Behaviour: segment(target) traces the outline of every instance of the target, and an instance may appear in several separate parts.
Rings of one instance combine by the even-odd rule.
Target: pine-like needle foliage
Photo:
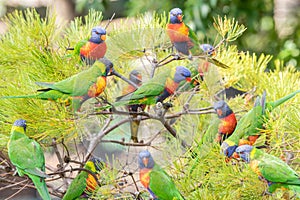
[[[249,52],[242,52],[230,43],[242,34],[247,29],[234,20],[219,17],[215,21],[214,26],[219,34],[215,36],[217,49],[216,59],[230,67],[226,69],[221,69],[211,65],[211,69],[206,73],[197,90],[192,88],[175,92],[177,96],[165,100],[173,104],[166,115],[166,120],[176,132],[177,136],[192,147],[196,147],[216,114],[204,114],[186,113],[187,108],[192,110],[210,106],[215,101],[214,94],[220,89],[230,86],[246,91],[256,88],[255,95],[261,95],[264,89],[267,93],[267,101],[273,101],[289,93],[300,89],[300,73],[293,68],[277,61],[275,71],[265,72],[272,55],[256,55]],[[92,11],[83,19],[78,17],[65,28],[58,28],[55,24],[55,16],[48,16],[42,20],[35,10],[29,9],[24,12],[14,12],[5,18],[9,31],[1,37],[0,53],[3,57],[0,61],[1,83],[0,96],[31,94],[38,89],[34,82],[38,81],[47,82],[58,81],[75,74],[88,67],[82,65],[77,57],[68,56],[65,47],[72,47],[79,41],[89,36],[91,28],[99,24],[102,19],[101,13]],[[261,195],[266,188],[263,182],[259,180],[247,164],[237,161],[226,163],[218,145],[211,144],[200,153],[201,158],[195,166],[190,153],[181,147],[178,138],[174,138],[157,119],[144,119],[140,133],[145,143],[152,139],[149,149],[156,149],[158,153],[154,154],[154,158],[170,174],[178,188],[186,199],[279,199],[286,194],[282,191],[277,191],[272,197]],[[0,99],[0,127],[2,131],[0,135],[0,147],[5,148],[12,123],[15,119],[22,118],[28,120],[28,133],[33,137],[48,145],[53,137],[69,141],[73,139],[97,142],[92,136],[107,135],[107,140],[116,140],[122,143],[129,141],[129,125],[122,126],[122,117],[98,115],[88,115],[84,112],[76,115],[57,103],[33,99]],[[198,69],[199,60],[177,60],[158,67],[156,63],[172,53],[171,43],[166,34],[167,16],[154,14],[137,17],[113,26],[106,41],[108,48],[106,55],[115,65],[115,70],[127,77],[131,69],[139,69],[143,76],[143,81],[147,81],[159,73],[179,65],[184,65],[192,70]],[[283,105],[273,110],[265,121],[263,132],[267,135],[264,139],[269,145],[267,152],[286,159],[295,170],[299,171],[299,117],[300,96],[298,95]],[[124,176],[129,180],[129,174],[124,175],[124,170],[130,169],[134,176],[138,177],[136,158],[139,151],[147,147],[130,147],[125,157],[120,158],[121,169],[107,174],[107,186],[102,186],[93,198],[133,198],[136,187],[145,195],[139,181],[130,184],[126,181],[121,187],[117,182]],[[245,101],[241,96],[227,101],[231,108],[236,112],[238,120],[253,107],[253,100]],[[108,78],[108,84],[104,96],[109,102],[113,102],[126,84],[117,78]],[[114,135],[104,131],[115,126]],[[156,114],[152,106],[145,111],[151,114]],[[93,99],[84,106],[94,106]],[[81,133],[90,136],[82,138]],[[288,160],[290,154],[294,159]],[[111,167],[120,167],[113,164]]]

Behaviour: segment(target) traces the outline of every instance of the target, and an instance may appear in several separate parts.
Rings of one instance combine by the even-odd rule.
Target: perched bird
[[[180,193],[176,187],[176,186],[169,175],[158,165],[155,163],[149,151],[145,150],[139,153],[138,161],[140,172],[140,180],[142,184],[149,192],[154,199],[165,200],[184,200],[184,198]]]
[[[131,138],[134,142],[138,142],[138,132],[140,121],[141,120],[136,119],[138,115],[136,114],[132,114],[132,119],[130,122],[131,134]],[[132,70],[129,75],[129,80],[136,84],[136,85],[141,86],[142,84],[142,76],[140,72],[136,70]],[[132,105],[128,105],[127,108],[129,112],[138,112],[139,109],[142,110],[146,109],[144,104],[134,104]],[[133,87],[132,85],[129,85],[123,89],[123,91],[122,95],[125,95],[133,92],[138,88]]]
[[[231,136],[224,141],[221,146],[222,151],[227,157],[231,157],[235,151],[235,150],[239,144],[240,139],[244,139],[243,144],[246,142],[252,146],[260,135],[260,129],[262,129],[264,121],[267,119],[266,111],[270,112],[272,110],[293,97],[300,92],[300,89],[294,92],[273,102],[266,102],[266,92],[264,92],[261,98],[259,96],[256,100],[254,107],[249,111],[239,120],[235,129]]]
[[[207,55],[206,59],[210,62],[220,67],[224,68],[228,68],[228,66],[222,63],[214,58],[213,57],[215,54],[215,49],[212,45],[208,44],[200,44],[200,43],[195,32],[192,31],[183,21],[183,13],[181,9],[179,8],[173,8],[170,12],[170,19],[168,24],[167,25],[166,30],[167,28],[167,33],[172,43],[177,51],[182,54],[186,55],[190,58],[192,58],[192,56],[196,56],[202,54],[200,53],[204,53],[204,55]],[[193,50],[193,52],[190,51]]]
[[[269,154],[261,150],[249,145],[241,145],[235,150],[243,160],[250,164],[251,169],[260,177],[267,181],[269,187],[268,190],[271,194],[278,188],[283,188],[292,190],[297,193],[298,197],[300,193],[300,178],[296,171],[295,171],[286,163],[279,158]]]
[[[25,134],[26,130],[26,120],[20,119],[15,121],[12,127],[10,138],[8,145],[8,155],[12,164],[16,167],[19,176],[27,175],[31,179],[43,200],[51,200],[45,181],[45,178],[49,177],[45,172],[45,160],[43,151],[40,145],[35,140],[31,139]]]
[[[87,40],[83,40],[76,44],[74,48],[74,55],[80,55],[80,57],[82,61],[87,63],[87,64],[91,65],[97,60],[104,57],[105,53],[106,53],[107,47],[105,42],[106,38],[106,31],[103,27],[97,26],[92,29],[90,38]]]
[[[80,198],[81,196],[86,197],[95,190],[97,186],[97,182],[94,177],[89,173],[86,171],[81,171],[75,178],[71,183],[63,198],[63,200],[74,200]],[[95,158],[93,158],[86,162],[84,169],[88,170],[94,173],[100,172],[105,166],[105,164],[102,160]]]
[[[147,82],[143,83],[138,89],[133,92],[123,96],[117,97],[116,101],[113,106],[128,105],[141,104],[150,105],[154,104],[158,102],[162,102],[176,91],[181,81],[185,81],[189,82],[191,79],[191,74],[190,70],[185,67],[181,66],[176,67],[164,72],[156,76],[152,79]]]
[[[113,69],[113,64],[107,59],[102,58],[98,60],[88,69],[70,77],[61,81],[54,83],[35,82],[36,84],[46,88],[37,90],[40,93],[30,95],[14,96],[8,96],[0,97],[1,99],[20,98],[33,98],[45,100],[50,100],[65,104],[67,106],[72,105],[73,111],[78,111],[83,103],[90,98],[99,96],[104,90],[106,86],[106,77]]]
[[[218,120],[212,120],[212,121],[203,136],[199,142],[197,142],[197,146],[193,149],[191,149],[191,156],[194,160],[194,163],[191,168],[190,173],[192,173],[199,161],[209,153],[214,144],[212,143],[216,142],[220,143],[219,144],[229,136],[232,134],[235,129],[237,122],[234,112],[232,110],[225,101],[221,100],[216,102],[215,102],[213,107],[216,112],[218,116]]]
[[[237,122],[235,114],[225,101],[221,100],[214,103],[214,108],[217,113],[218,117],[221,121],[218,127],[218,135],[216,139],[217,142],[221,142],[223,141],[231,135],[235,129]]]
[[[194,40],[198,41],[197,36],[190,29],[182,20],[183,16],[182,10],[179,8],[173,8],[170,12],[170,20],[168,24],[167,25],[167,33],[172,43],[177,51],[185,55],[191,56],[191,53],[189,49],[190,49],[195,46],[193,42],[190,38],[191,36]]]

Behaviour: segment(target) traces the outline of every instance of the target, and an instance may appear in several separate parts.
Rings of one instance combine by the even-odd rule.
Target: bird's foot
[[[174,61],[175,60],[180,60],[181,57],[180,56],[178,53],[177,53],[173,54]]]

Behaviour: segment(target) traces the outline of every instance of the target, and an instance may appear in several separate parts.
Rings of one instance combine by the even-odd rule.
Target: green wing
[[[194,45],[198,47],[199,43],[200,45],[197,34],[187,25],[185,24],[189,29],[189,38],[190,38]]]
[[[40,86],[45,87],[62,92],[63,93],[68,94],[71,96],[82,96],[86,94],[87,94],[88,90],[92,84],[96,82],[97,78],[105,73],[105,68],[106,68],[104,64],[100,62],[95,62],[93,66],[90,68],[75,75],[61,81],[53,84],[39,82],[35,83]]]
[[[233,142],[237,145],[238,145],[239,140],[243,138],[247,138],[248,136],[255,135],[259,134],[259,129],[261,129],[263,124],[263,122],[262,107],[259,105],[257,105],[248,112],[239,120],[235,129],[231,136],[227,139],[225,141],[229,140]]]
[[[156,164],[155,165],[151,171],[150,174],[150,182],[149,187],[158,198],[158,199],[163,200],[173,200],[177,199],[178,200],[182,200],[184,199],[180,193],[177,189],[176,186],[171,178],[161,167]]]
[[[156,102],[156,97],[160,95],[163,92],[167,78],[170,77],[170,72],[163,72],[152,79],[144,83],[135,91],[134,92],[127,95],[121,96],[116,99],[117,102],[114,105],[116,106],[128,104],[145,104],[149,105],[157,103]]]
[[[42,198],[46,200],[51,199],[45,182],[44,180],[47,176],[44,171],[45,171],[45,161],[43,151],[39,144],[35,140],[31,139],[26,136],[24,131],[20,132],[15,130],[12,131],[10,141],[8,147],[8,151],[9,157],[11,161],[16,167],[19,175],[22,176],[25,174],[29,176],[33,182],[38,191]]]
[[[20,175],[29,173],[41,177],[46,177],[48,176],[44,173],[45,167],[45,160],[44,156],[43,151],[38,143],[34,140],[29,138],[23,133],[21,133],[17,131],[13,131],[11,135],[11,139],[9,143],[9,147],[8,150],[10,159],[12,163],[16,166],[18,170],[21,174]]]
[[[80,41],[75,45],[73,55],[79,55],[80,53],[81,46],[82,48],[88,41],[88,39],[85,39]]]
[[[258,160],[259,162],[259,170],[263,177],[269,181],[295,185],[299,185],[300,187],[300,181],[299,177],[295,171],[291,168],[283,161],[279,158],[269,154],[263,152],[263,156]],[[255,150],[258,151],[262,151],[260,150]]]
[[[88,177],[88,173],[84,171],[81,171],[72,182],[69,187],[66,193],[63,198],[63,200],[73,200],[81,196],[84,191],[85,191],[86,187],[86,180]]]

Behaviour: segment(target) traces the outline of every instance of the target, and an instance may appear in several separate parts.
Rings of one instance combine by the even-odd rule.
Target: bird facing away
[[[37,82],[35,83],[45,89],[38,89],[38,93],[30,95],[14,96],[8,96],[0,97],[1,99],[24,98],[32,98],[46,100],[51,100],[56,102],[65,104],[67,106],[72,106],[73,111],[79,111],[82,104],[87,100],[93,97],[99,96],[104,90],[106,86],[106,78],[109,73],[113,71],[113,64],[107,59],[102,58],[98,60],[88,69],[61,81],[54,83]]]
[[[10,139],[8,143],[8,155],[11,162],[16,168],[17,172],[18,172],[19,176],[27,175],[31,179],[43,200],[51,200],[45,181],[45,178],[49,177],[45,172],[45,160],[43,151],[40,145],[35,140],[31,139],[25,134],[26,130],[26,120],[20,119],[15,121],[12,127],[11,132]]]
[[[63,198],[63,200],[74,200],[81,197],[81,196],[86,197],[96,189],[98,185],[97,186],[97,182],[95,179],[91,174],[86,171],[81,171],[75,178],[69,186],[68,189]],[[105,163],[101,160],[97,158],[93,158],[86,162],[84,169],[88,170],[92,172],[97,176],[96,172],[100,172],[105,166]]]
[[[142,184],[149,192],[154,199],[165,200],[184,200],[184,198],[177,189],[175,184],[169,175],[158,165],[154,162],[153,158],[148,150],[144,150],[139,153],[138,161],[140,172],[140,180]]]
[[[294,92],[273,102],[266,102],[266,93],[264,92],[261,98],[259,96],[256,100],[253,108],[249,111],[239,120],[235,129],[231,136],[224,141],[221,146],[221,150],[224,154],[226,156],[230,158],[239,144],[240,140],[242,139],[244,140],[243,144],[248,144],[253,145],[258,137],[260,136],[260,131],[263,127],[263,124],[266,119],[268,119],[267,113],[272,111],[272,110],[293,97],[300,92],[300,89]]]
[[[300,178],[297,172],[292,169],[288,164],[279,158],[269,154],[260,149],[258,149],[250,145],[240,145],[236,150],[236,151],[242,159],[248,163],[253,171],[258,174],[258,176],[262,178],[267,181],[268,185],[268,190],[271,194],[278,188],[283,188],[292,190],[297,193],[298,199],[300,194]]]

